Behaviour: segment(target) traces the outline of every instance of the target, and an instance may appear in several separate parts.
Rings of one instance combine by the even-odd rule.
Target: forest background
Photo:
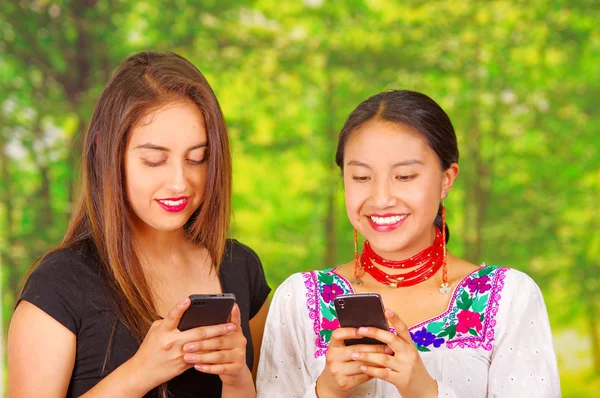
[[[350,1],[304,0],[167,0],[0,0],[0,247],[3,341],[23,275],[34,259],[62,240],[77,190],[77,166],[81,155],[82,137],[102,87],[119,64],[132,53],[147,49],[172,50],[188,58],[206,75],[218,97],[228,123],[234,162],[234,220],[231,235],[257,250],[273,289],[294,272],[337,265],[352,258],[352,230],[345,213],[342,181],[333,159],[338,135],[347,115],[360,101],[390,87],[425,92],[440,103],[452,119],[459,139],[461,175],[446,204],[453,237],[448,249],[471,262],[508,265],[531,275],[542,289],[552,325],[564,397],[586,397],[600,390],[600,213],[597,208],[600,190],[600,108],[600,8],[597,0],[543,1],[354,0]]]

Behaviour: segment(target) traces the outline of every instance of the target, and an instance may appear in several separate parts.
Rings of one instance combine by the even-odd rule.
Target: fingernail
[[[189,301],[189,297],[187,297],[180,302],[181,306],[183,306],[187,305]]]
[[[359,359],[360,354],[356,352],[355,352],[351,354],[351,358],[357,360],[355,359]]]
[[[360,327],[358,330],[358,331],[360,334],[364,334],[368,332],[368,328],[364,327]]]
[[[184,348],[185,351],[190,352],[194,351],[195,350],[195,346],[193,345],[186,345]]]
[[[186,354],[185,356],[184,354],[184,361],[189,362],[193,362],[195,358],[194,355],[190,355]]]
[[[361,367],[360,365],[360,370],[364,372],[367,370],[367,367],[363,365]]]
[[[386,308],[385,313],[388,317],[393,317],[395,315],[394,312],[389,309],[387,309]]]
[[[227,331],[231,332],[236,330],[236,325],[234,324],[229,324],[226,326],[227,330]]]
[[[204,367],[203,365],[198,365],[198,364],[194,366],[195,369],[199,371],[201,371],[205,368]]]
[[[384,350],[386,354],[389,354],[390,355],[394,353],[394,351],[388,346],[386,346]]]

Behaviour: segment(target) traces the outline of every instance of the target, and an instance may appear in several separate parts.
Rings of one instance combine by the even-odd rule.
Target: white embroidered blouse
[[[547,313],[540,290],[533,280],[525,274],[514,269],[484,265],[457,284],[446,311],[409,329],[414,342],[430,375],[438,382],[439,398],[522,397],[561,397],[557,365]],[[266,323],[257,376],[258,398],[301,397],[315,397],[315,384],[325,365],[325,356],[332,331],[339,326],[333,300],[338,294],[354,292],[349,281],[336,273],[334,269],[293,274],[276,290]],[[401,397],[392,384],[374,379],[356,388],[348,397]]]

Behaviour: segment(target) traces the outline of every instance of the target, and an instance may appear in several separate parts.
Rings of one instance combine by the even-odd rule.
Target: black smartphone
[[[388,323],[384,313],[384,307],[380,295],[376,293],[355,293],[353,294],[346,294],[340,295],[335,298],[334,303],[336,309],[339,322],[341,327],[349,327],[353,328],[368,327],[375,327],[384,330],[389,330]],[[366,337],[365,338],[344,340],[346,345],[367,344],[385,344],[375,339]]]
[[[222,294],[198,294],[189,296],[191,302],[189,306],[182,316],[178,325],[178,329],[182,331],[198,327],[228,323],[227,322],[236,299],[234,294],[230,293]]]

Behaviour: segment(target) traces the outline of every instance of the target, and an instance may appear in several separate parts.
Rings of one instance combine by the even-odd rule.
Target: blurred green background
[[[4,0],[0,2],[0,241],[4,338],[22,276],[33,260],[61,240],[72,208],[82,137],[99,93],[113,71],[129,54],[146,49],[173,50],[190,59],[209,78],[228,121],[234,160],[234,223],[231,234],[257,251],[262,258],[270,284],[274,287],[296,271],[334,266],[352,258],[352,231],[345,214],[342,182],[333,160],[338,133],[351,109],[369,96],[390,87],[422,91],[438,101],[451,117],[459,137],[461,175],[447,202],[449,224],[453,234],[449,250],[473,262],[507,265],[529,273],[541,287],[547,303],[559,360],[564,397],[594,396],[600,389],[600,245],[598,201],[600,196],[600,109],[600,5],[597,0],[551,1],[390,1],[264,0],[260,1]]]

